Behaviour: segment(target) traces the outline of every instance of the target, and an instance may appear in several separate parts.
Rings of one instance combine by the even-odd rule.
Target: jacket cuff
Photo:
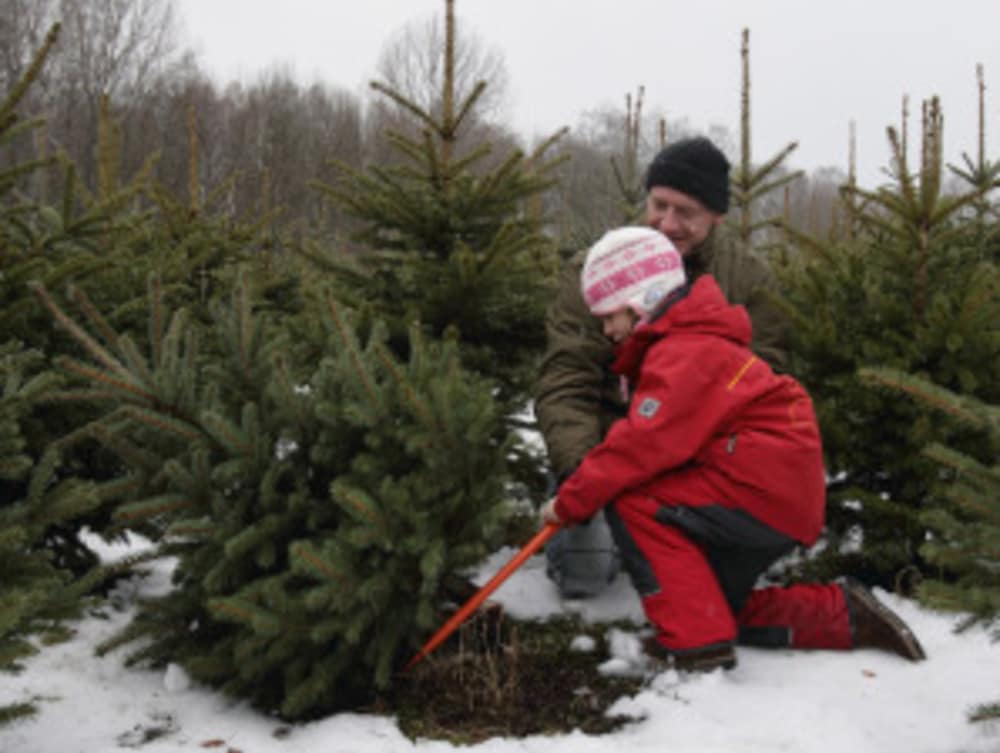
[[[571,518],[567,513],[562,499],[558,497],[554,506],[554,510],[557,516],[564,522],[574,524],[578,522],[578,521]]]
[[[560,473],[556,477],[556,489],[562,486],[562,484],[577,470],[577,465]]]
[[[588,524],[593,518],[596,513],[582,516],[575,512],[573,506],[569,504],[562,498],[557,496],[554,510],[562,522],[573,525],[579,525]]]

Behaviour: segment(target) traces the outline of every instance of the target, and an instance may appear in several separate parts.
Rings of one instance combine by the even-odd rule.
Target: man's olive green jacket
[[[556,297],[550,306],[546,318],[547,348],[534,389],[535,413],[546,444],[552,470],[561,480],[575,468],[589,449],[599,443],[612,422],[623,415],[626,401],[617,379],[608,368],[614,356],[613,344],[603,336],[600,321],[589,312],[583,299],[580,286],[580,274],[586,254],[586,249],[573,256],[563,271]],[[752,253],[744,251],[737,239],[721,229],[715,229],[703,244],[685,258],[685,267],[690,283],[706,272],[713,276],[731,303],[745,306],[751,318],[753,330],[751,349],[779,371],[784,365],[784,320],[765,293],[774,290],[774,280],[765,262]]]

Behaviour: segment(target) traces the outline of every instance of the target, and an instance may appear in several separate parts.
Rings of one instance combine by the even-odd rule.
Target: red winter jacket
[[[627,378],[634,391],[627,416],[614,424],[601,444],[591,450],[577,469],[560,487],[555,511],[566,522],[582,522],[625,492],[647,494],[663,504],[705,505],[716,504],[739,509],[807,546],[816,540],[824,523],[825,487],[821,440],[811,400],[801,385],[789,376],[777,375],[748,349],[752,328],[744,307],[729,305],[714,279],[706,275],[697,280],[688,294],[652,323],[638,326],[620,347],[612,369]]]

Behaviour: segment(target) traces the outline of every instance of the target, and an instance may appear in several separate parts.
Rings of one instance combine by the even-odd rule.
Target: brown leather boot
[[[913,661],[925,660],[926,655],[917,638],[903,620],[890,609],[876,599],[874,595],[863,585],[853,578],[848,578],[841,584],[850,615],[853,643],[854,647],[860,648],[864,647],[875,648],[891,652]]]
[[[655,636],[650,636],[643,641],[645,652],[667,668],[674,668],[679,671],[692,672],[710,672],[719,668],[727,670],[734,668],[737,662],[734,650],[731,644],[718,645],[684,652],[679,654],[671,651],[656,640]]]

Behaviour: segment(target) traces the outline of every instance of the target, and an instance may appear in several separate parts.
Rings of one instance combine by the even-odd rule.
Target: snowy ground
[[[650,679],[635,697],[622,698],[611,711],[643,718],[611,735],[592,737],[577,733],[556,737],[494,739],[466,748],[472,753],[582,753],[620,751],[763,753],[1000,753],[1000,725],[972,725],[965,714],[975,704],[1000,698],[1000,649],[981,629],[956,636],[952,617],[925,610],[911,602],[878,592],[916,631],[930,658],[919,665],[879,652],[801,652],[740,649],[737,669],[700,676],[681,676],[672,671],[657,673],[644,663],[634,634],[619,630],[611,643],[616,656],[602,669],[645,673]],[[135,594],[167,587],[166,566],[119,594],[127,607],[79,622],[75,639],[43,650],[20,676],[0,675],[0,705],[37,698],[41,711],[36,717],[0,728],[0,753],[117,753],[133,749],[148,753],[219,751],[223,753],[431,753],[456,750],[450,744],[429,740],[412,741],[403,736],[391,718],[344,713],[311,724],[285,725],[190,683],[178,668],[155,672],[122,668],[120,653],[96,659],[91,648],[128,621],[127,603]],[[641,618],[638,602],[624,577],[597,600],[559,603],[539,557],[529,560],[495,595],[510,614],[540,618],[563,611],[576,611],[593,620]],[[484,581],[512,555],[512,550],[500,551],[483,566],[479,580]]]

